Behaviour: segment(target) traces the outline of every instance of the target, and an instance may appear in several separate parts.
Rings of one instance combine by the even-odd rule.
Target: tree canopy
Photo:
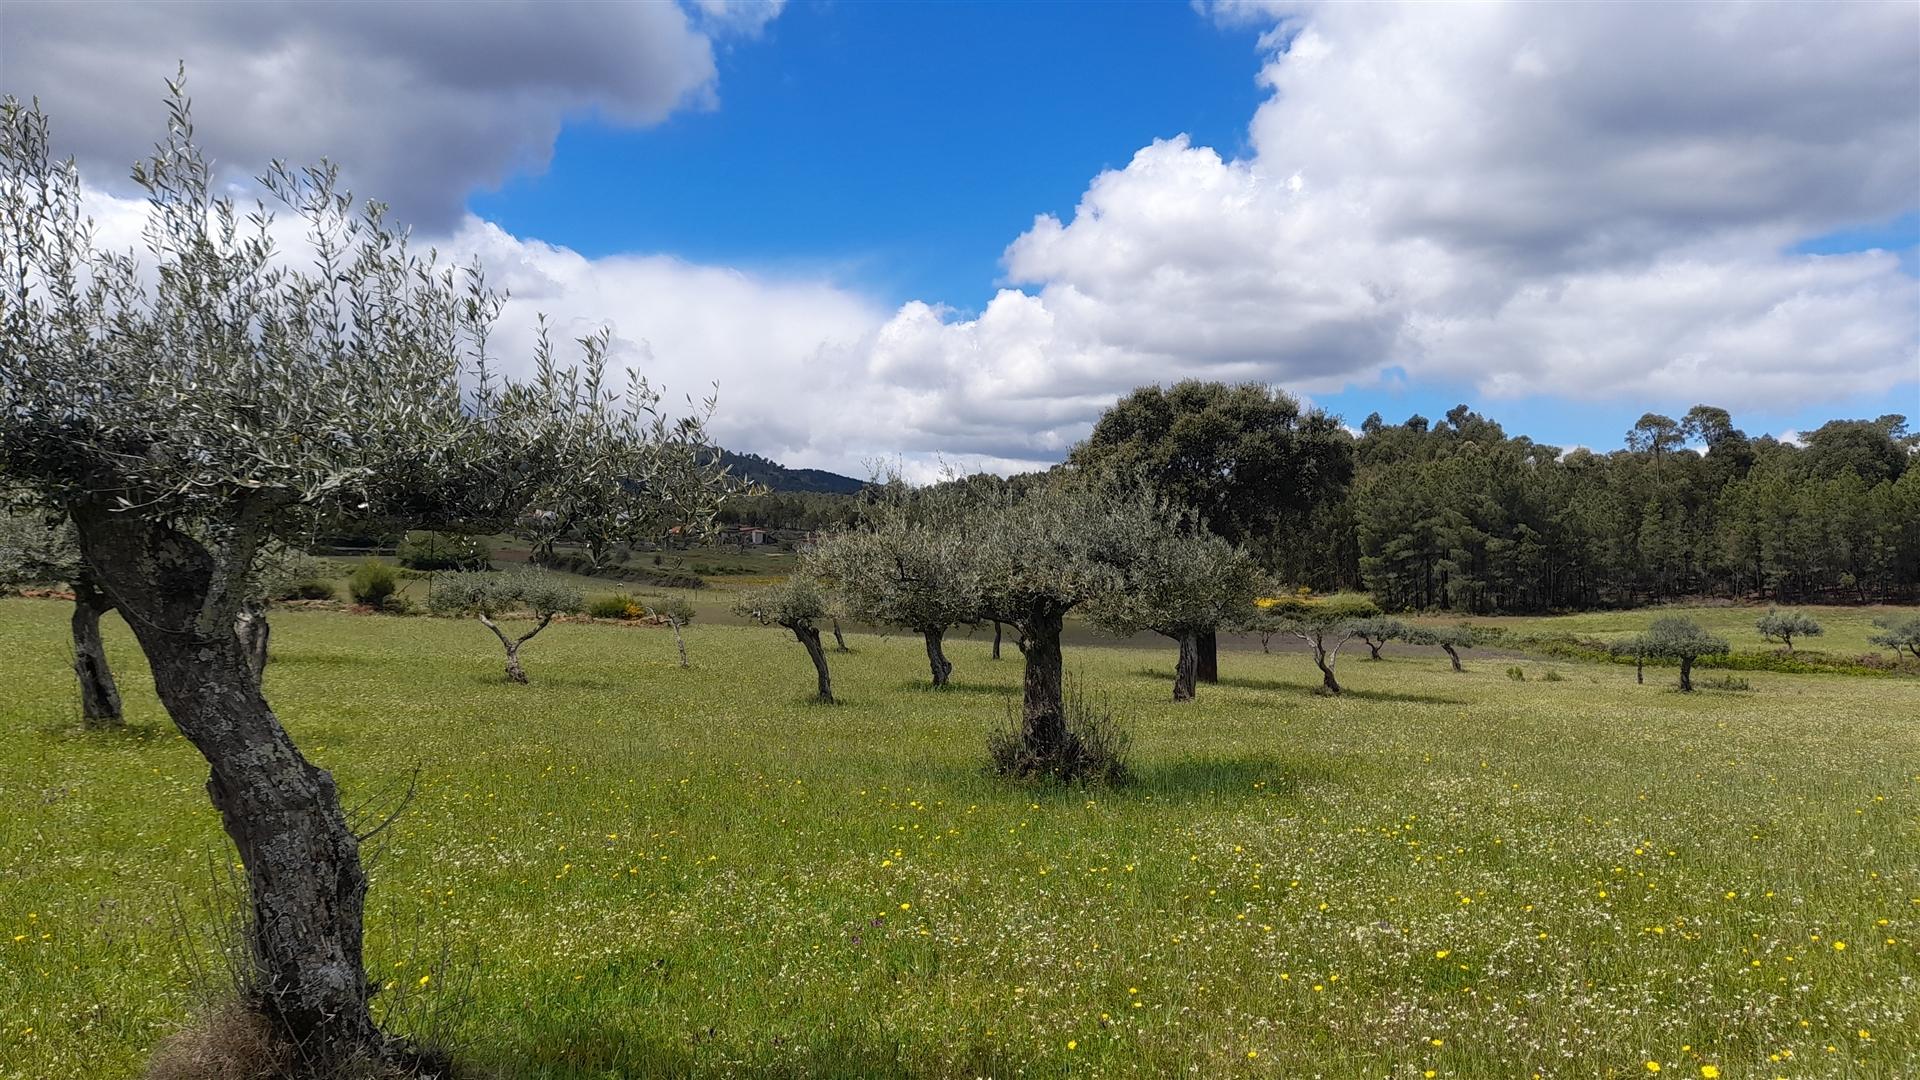
[[[1675,660],[1680,666],[1679,688],[1684,692],[1692,692],[1691,669],[1701,657],[1727,654],[1731,647],[1726,639],[1712,634],[1693,619],[1683,616],[1665,616],[1655,620],[1644,633],[1634,639],[1633,647],[1641,655]]]
[[[1767,641],[1781,641],[1791,652],[1794,637],[1813,637],[1822,635],[1824,630],[1820,623],[1810,615],[1797,611],[1784,611],[1771,608],[1756,623],[1756,628]]]
[[[1317,409],[1304,410],[1293,396],[1261,383],[1232,384],[1187,380],[1165,387],[1144,385],[1121,399],[1100,416],[1087,440],[1075,448],[1070,459],[1075,468],[1140,478],[1175,506],[1191,511],[1213,531],[1235,545],[1263,547],[1320,501],[1341,491],[1352,477],[1352,440],[1334,418]]]
[[[925,639],[934,686],[946,685],[953,669],[942,648],[942,637],[951,626],[980,619],[984,593],[976,531],[958,500],[946,491],[911,492],[897,481],[875,489],[855,526],[827,535],[807,558],[809,572],[830,584],[846,617],[864,622],[913,630]]]
[[[1164,506],[1160,516],[1148,520],[1119,585],[1096,598],[1088,608],[1093,623],[1120,636],[1148,630],[1176,640],[1179,650],[1173,696],[1177,702],[1194,697],[1198,660],[1198,637],[1222,626],[1244,623],[1252,606],[1259,574],[1256,564],[1244,551],[1220,537],[1201,530],[1185,515]]]

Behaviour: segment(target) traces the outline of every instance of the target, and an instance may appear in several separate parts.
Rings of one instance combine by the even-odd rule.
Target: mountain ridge
[[[825,470],[787,467],[758,454],[734,452],[720,448],[719,452],[721,463],[729,467],[733,474],[758,484],[773,492],[788,493],[816,493],[849,495],[856,494],[867,485],[863,481]]]

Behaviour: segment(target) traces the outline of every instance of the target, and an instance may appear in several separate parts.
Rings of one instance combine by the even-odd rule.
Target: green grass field
[[[1564,633],[1606,640],[1622,638],[1644,631],[1654,619],[1667,614],[1685,615],[1726,639],[1735,651],[1778,650],[1781,644],[1766,642],[1755,628],[1755,622],[1768,611],[1765,605],[1739,604],[1702,605],[1692,604],[1551,616],[1509,616],[1466,619],[1470,623],[1505,627],[1517,633]],[[1824,632],[1813,638],[1795,639],[1795,650],[1818,651],[1843,657],[1874,652],[1891,655],[1886,649],[1870,644],[1867,637],[1878,632],[1873,623],[1876,618],[1913,613],[1913,609],[1881,605],[1829,606],[1780,605],[1783,610],[1802,610],[1814,615]]]
[[[852,655],[831,654],[843,705],[810,705],[811,674],[800,646],[776,630],[698,624],[688,633],[695,668],[679,670],[665,629],[558,624],[526,648],[531,687],[505,685],[491,635],[467,621],[278,612],[267,692],[307,753],[335,772],[351,805],[419,775],[418,797],[374,854],[368,952],[392,1026],[447,1039],[496,1077],[1512,1077],[1739,1077],[1912,1077],[1920,1068],[1920,680],[1751,673],[1751,692],[1672,693],[1664,670],[1637,687],[1627,666],[1469,658],[1463,675],[1432,651],[1389,646],[1387,662],[1342,659],[1343,697],[1323,698],[1304,655],[1232,652],[1194,705],[1168,703],[1171,650],[1070,647],[1067,665],[1133,721],[1137,782],[1120,790],[1022,790],[982,776],[983,740],[1019,682],[1018,654],[993,664],[979,639],[952,644],[957,686],[930,692],[918,639],[856,635]],[[133,728],[113,737],[78,732],[61,602],[0,600],[0,1078],[30,1080],[129,1076],[212,986],[227,854],[197,756],[163,718],[124,626],[109,626]]]

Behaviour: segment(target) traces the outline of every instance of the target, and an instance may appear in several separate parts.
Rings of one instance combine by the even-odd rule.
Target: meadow
[[[1476,617],[1465,620],[1468,624],[1503,627],[1517,634],[1558,633],[1609,641],[1641,633],[1653,619],[1668,613],[1691,618],[1709,631],[1725,638],[1734,652],[1773,651],[1783,647],[1777,642],[1767,642],[1758,632],[1754,623],[1769,610],[1764,606],[1748,604],[1693,604],[1577,613],[1568,615]],[[1912,609],[1887,605],[1827,606],[1781,605],[1781,610],[1801,610],[1814,615],[1822,628],[1822,635],[1795,640],[1795,651],[1850,656],[1875,652],[1891,656],[1884,648],[1869,643],[1869,637],[1879,632],[1873,620],[1912,613]]]
[[[1067,669],[1132,723],[1135,783],[1120,789],[1017,788],[982,775],[984,736],[1006,718],[1021,675],[1017,652],[991,662],[983,638],[950,642],[956,685],[932,692],[917,637],[850,634],[853,653],[830,653],[841,705],[813,705],[806,656],[783,631],[699,622],[687,633],[694,667],[678,668],[670,632],[656,627],[557,623],[526,648],[530,687],[502,682],[500,648],[471,621],[277,611],[267,694],[302,746],[375,821],[418,772],[414,799],[373,846],[368,951],[387,1024],[452,1046],[484,1076],[576,1080],[637,1076],[990,1077],[1903,1077],[1920,1073],[1920,679],[1751,673],[1749,691],[1672,692],[1665,670],[1636,686],[1630,666],[1469,657],[1458,675],[1436,651],[1393,645],[1377,664],[1353,648],[1339,666],[1348,694],[1327,699],[1303,654],[1232,651],[1194,704],[1168,702],[1172,649],[1069,647]],[[33,1080],[136,1076],[152,1047],[222,989],[232,858],[202,788],[205,766],[163,716],[125,626],[108,624],[131,727],[121,735],[84,735],[76,722],[62,602],[0,600],[0,1079]]]

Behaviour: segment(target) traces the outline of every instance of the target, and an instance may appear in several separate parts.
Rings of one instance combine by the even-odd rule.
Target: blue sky
[[[185,60],[201,138],[241,194],[270,158],[337,160],[356,191],[388,201],[424,242],[455,258],[479,257],[512,296],[496,336],[503,370],[525,370],[537,314],[570,336],[607,328],[617,357],[678,394],[720,384],[719,439],[791,464],[855,472],[884,457],[926,476],[942,461],[1007,471],[1056,461],[1115,397],[1140,384],[1193,377],[1273,382],[1358,423],[1375,410],[1392,422],[1464,404],[1542,442],[1612,449],[1640,413],[1720,404],[1751,434],[1805,431],[1828,419],[1920,413],[1920,13],[1914,4],[1454,5],[1259,0],[1050,4],[520,0],[460,6],[296,2],[267,9],[101,1],[0,8],[0,91],[42,98],[113,224],[139,220],[125,167],[158,133],[159,55]]]
[[[1265,94],[1256,85],[1256,32],[1219,29],[1184,5],[799,3],[785,10],[758,39],[734,43],[719,55],[719,108],[678,113],[659,126],[638,131],[580,118],[565,125],[549,170],[471,197],[472,210],[510,230],[597,255],[626,251],[668,251],[702,262],[831,273],[896,305],[917,298],[975,311],[991,299],[1004,247],[1044,211],[1067,217],[1094,174],[1125,165],[1136,149],[1155,139],[1183,133],[1231,154],[1244,149],[1246,123]]]

